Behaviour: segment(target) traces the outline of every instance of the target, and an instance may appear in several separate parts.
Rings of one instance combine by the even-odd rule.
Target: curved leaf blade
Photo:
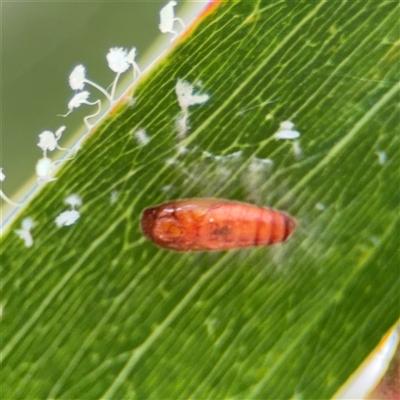
[[[2,388],[5,397],[101,398],[325,398],[333,395],[398,318],[398,203],[399,140],[396,131],[398,115],[398,39],[396,31],[397,2],[249,2],[239,1],[219,4],[140,81],[133,96],[138,99],[134,108],[122,102],[88,139],[76,159],[65,165],[56,181],[46,186],[24,212],[40,223],[33,230],[35,245],[27,250],[10,229],[2,243],[2,375],[8,377]],[[217,253],[184,254],[158,249],[143,239],[138,225],[141,209],[173,197],[211,196],[253,200],[286,210],[299,219],[299,229],[290,241],[276,248]],[[178,144],[188,148],[189,154],[178,154],[175,123],[179,110],[174,91],[177,78],[203,82],[201,88],[212,96],[209,102],[190,111],[190,135]],[[73,227],[57,229],[53,221],[62,209],[64,197],[75,192],[83,198],[82,217]],[[295,158],[291,143],[274,141],[272,136],[281,121],[290,119],[301,132],[302,156]],[[274,159],[273,171],[259,177],[252,169],[254,157]],[[142,126],[152,138],[148,146],[138,147],[131,133]],[[244,153],[237,159],[210,157],[208,153],[225,156],[239,150]],[[388,162],[380,165],[375,151],[385,151]],[[111,191],[118,190],[117,203],[110,204]]]

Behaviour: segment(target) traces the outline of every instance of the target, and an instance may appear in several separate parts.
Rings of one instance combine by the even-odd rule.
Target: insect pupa
[[[222,199],[208,198],[175,200],[153,207],[145,209],[142,214],[141,227],[145,236],[160,247],[180,251],[216,251],[270,245],[286,241],[297,225],[296,220],[284,212],[250,204]]]

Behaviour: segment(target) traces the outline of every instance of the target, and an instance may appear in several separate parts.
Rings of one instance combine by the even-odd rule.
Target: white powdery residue
[[[76,210],[69,210],[63,212],[56,217],[55,222],[57,226],[57,227],[68,226],[75,224],[76,222],[80,217],[80,213]]]
[[[207,158],[212,158],[217,161],[224,162],[226,162],[234,160],[240,158],[243,152],[241,150],[236,152],[235,152],[225,155],[215,155],[208,151],[202,151],[203,156]]]
[[[179,104],[182,110],[183,111],[187,110],[189,106],[198,104],[202,104],[209,100],[210,96],[207,94],[193,94],[194,86],[188,82],[179,78],[176,84],[175,89]]]
[[[174,12],[174,8],[177,4],[177,2],[175,1],[170,1],[159,11],[160,21],[159,28],[162,33],[171,33],[176,34],[176,33],[173,29],[174,19],[175,17]]]
[[[181,145],[178,145],[176,146],[177,156],[179,156],[189,153],[189,149],[185,146]]]
[[[57,178],[52,177],[52,172],[53,172],[55,168],[55,164],[47,157],[45,156],[37,162],[36,167],[36,173],[39,182],[47,183],[48,182],[53,181]]]
[[[228,167],[230,166],[218,165],[215,170],[216,176],[217,176],[219,180],[228,180],[228,179],[232,174],[232,170]]]
[[[184,138],[189,128],[189,107],[193,105],[202,104],[209,100],[210,96],[207,94],[193,94],[194,86],[188,82],[179,78],[176,83],[175,90],[180,108],[181,108],[181,113],[177,117],[175,124],[180,138]]]
[[[52,151],[56,149],[57,148],[60,150],[67,150],[63,148],[61,148],[58,144],[58,140],[61,138],[62,134],[66,128],[66,126],[61,126],[57,131],[53,133],[52,131],[43,131],[43,132],[39,134],[39,140],[38,147],[39,147],[44,151],[44,155],[45,157],[46,153],[47,150]]]
[[[119,46],[114,48],[110,48],[106,56],[109,68],[114,72],[116,72],[116,76],[112,84],[111,89],[111,99],[114,100],[115,95],[118,81],[120,74],[124,72],[128,69],[130,65],[128,61],[128,51]]]
[[[73,194],[69,195],[64,201],[65,204],[70,205],[74,210],[76,207],[80,207],[82,204],[82,200],[79,195]]]
[[[215,160],[219,161],[226,162],[230,160],[236,159],[242,156],[242,151],[238,151],[224,156],[220,156],[218,155],[214,156]]]
[[[110,195],[110,202],[112,205],[116,203],[118,198],[118,192],[117,190],[113,190]]]
[[[94,87],[104,94],[109,101],[112,102],[112,99],[109,93],[103,88],[94,82],[86,78],[86,68],[81,64],[75,67],[69,76],[69,83],[70,87],[74,90],[83,90],[85,85],[88,84]]]
[[[24,240],[25,244],[25,247],[31,247],[33,244],[33,239],[31,233],[28,231],[22,230],[17,230],[19,229],[13,231],[18,235],[20,239]]]
[[[376,246],[380,245],[381,243],[380,239],[379,238],[375,236],[371,236],[370,238],[369,236],[369,240]]]
[[[140,128],[134,132],[134,135],[137,141],[140,146],[144,146],[148,144],[150,142],[151,138],[150,138],[145,130],[146,129]]]
[[[280,123],[280,129],[285,130],[293,130],[294,127],[294,123],[290,121],[284,121]]]
[[[74,90],[82,90],[86,81],[86,77],[85,76],[86,72],[85,67],[81,64],[76,66],[70,74],[69,77],[69,83],[70,87]]]
[[[134,46],[129,52],[127,58],[128,63],[132,66],[133,72],[133,80],[135,80],[141,73],[141,71],[138,65],[135,60],[137,54],[137,50]]]
[[[30,217],[28,217],[24,219],[21,224],[22,224],[22,229],[30,231],[28,230],[32,229],[35,225],[36,227],[36,222]]]
[[[129,97],[127,101],[127,105],[132,108],[136,105],[137,101],[138,100],[134,97]]]
[[[182,28],[186,28],[184,22],[179,18],[175,18],[174,8],[177,4],[177,2],[172,0],[167,3],[159,12],[160,20],[159,28],[162,33],[170,33],[174,35],[171,41],[179,34],[173,29],[175,20],[180,23]]]
[[[300,158],[302,155],[302,150],[300,144],[301,143],[297,140],[294,140],[292,150],[293,148],[293,153],[296,158]]]
[[[165,165],[169,166],[173,166],[179,164],[178,160],[175,158],[168,158],[167,160],[166,158]]]
[[[102,103],[101,105],[101,100],[99,100],[92,102],[88,101],[88,100],[90,93],[87,91],[83,91],[76,93],[68,103],[68,112],[65,114],[60,114],[59,116],[63,117],[67,117],[74,109],[78,108],[82,105],[84,104],[89,105],[97,105],[98,107],[97,111],[95,113],[85,117],[84,121],[88,128],[91,126],[88,121],[89,118],[92,118],[98,115],[101,111]]]
[[[181,139],[185,138],[186,134],[188,131],[190,127],[188,121],[189,123],[189,117],[187,109],[186,111],[182,111],[177,117],[175,122],[175,126],[178,133],[178,137]]]
[[[109,51],[106,56],[109,68],[114,72],[118,73],[122,73],[126,71],[129,67],[130,65],[128,61],[128,51],[121,47],[113,47],[115,48],[110,48]]]
[[[61,213],[57,216],[55,222],[58,227],[65,226],[69,226],[75,223],[80,217],[80,213],[75,208],[82,206],[82,201],[81,197],[76,194],[70,194],[64,201],[64,203],[71,206],[73,210],[68,210]]]
[[[27,247],[31,247],[33,244],[33,238],[30,231],[36,224],[33,220],[32,218],[28,217],[23,220],[21,224],[22,225],[22,229],[15,230],[14,232],[23,240],[24,240],[26,248]]]
[[[213,158],[214,156],[211,152],[207,151],[202,151],[202,153],[205,157],[209,158]]]
[[[242,183],[247,195],[248,199],[253,202],[262,202],[262,194],[264,190],[262,189],[268,179],[268,177],[272,175],[273,171],[273,167],[274,163],[272,159],[267,158],[263,158],[253,157],[251,160],[247,170],[244,171],[241,177]]]
[[[162,186],[160,190],[163,192],[168,192],[174,189],[174,186],[172,185],[166,185]]]
[[[300,133],[298,131],[286,130],[280,130],[274,134],[274,137],[277,139],[285,139],[290,140],[297,139],[299,136],[300,138]]]
[[[90,105],[95,104],[88,101],[89,95],[90,97],[90,92],[88,91],[83,91],[76,93],[68,103],[68,107],[69,111],[64,117],[66,116],[76,108],[79,108],[82,104],[86,104]]]
[[[38,147],[39,147],[44,151],[50,150],[51,151],[55,150],[57,146],[57,140],[53,132],[49,131],[43,131],[43,132],[39,134],[39,140]]]
[[[377,151],[374,153],[378,156],[378,160],[380,165],[384,165],[386,163],[387,159],[387,154],[385,152],[381,151]]]
[[[128,70],[130,66],[132,66],[133,72],[133,80],[137,79],[136,78],[141,72],[139,67],[135,60],[137,54],[137,50],[134,46],[130,51],[121,47],[114,47],[109,49],[109,51],[106,56],[107,61],[110,69],[117,74],[112,84],[111,89],[111,99],[114,100],[118,81],[121,74]]]
[[[296,139],[300,137],[300,132],[293,130],[294,126],[294,123],[290,121],[284,121],[280,123],[280,127],[276,133],[274,134],[274,138],[277,139],[281,139],[292,140]]]
[[[117,75],[112,85],[112,91],[111,95],[102,87],[94,82],[86,78],[86,69],[82,64],[78,64],[69,75],[69,84],[72,90],[80,92],[77,92],[68,103],[68,113],[59,116],[66,117],[75,109],[84,104],[94,106],[92,105],[97,105],[97,111],[90,115],[84,117],[84,122],[89,131],[93,126],[88,120],[97,116],[101,111],[102,107],[102,103],[100,99],[92,102],[88,100],[90,94],[87,90],[83,90],[86,84],[90,85],[100,91],[108,100],[112,105],[116,83],[121,72],[117,72]],[[122,49],[118,48],[112,48],[107,55],[108,66],[113,70],[123,71],[125,67],[129,69],[128,53]]]
[[[254,157],[251,162],[249,166],[249,171],[252,173],[260,173],[273,166],[274,163],[273,160],[268,158],[264,159]]]
[[[316,209],[320,211],[326,210],[324,209],[326,208],[324,204],[320,203],[316,203],[315,208]]]

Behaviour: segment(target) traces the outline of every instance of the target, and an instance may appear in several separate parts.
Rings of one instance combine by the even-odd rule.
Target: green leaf
[[[1,249],[2,303],[2,397],[10,398],[240,399],[329,398],[337,391],[399,318],[399,143],[398,128],[399,72],[398,1],[329,2],[241,1],[212,4],[185,36],[174,42],[170,52],[142,76],[134,90],[136,105],[121,101],[87,139],[74,160],[67,162],[57,175],[57,180],[46,185],[23,211],[3,237]],[[284,210],[297,218],[299,225],[290,241],[276,246],[224,252],[179,253],[158,248],[143,238],[139,225],[142,209],[174,198],[211,196],[248,201]],[[178,77],[197,84],[195,91],[211,95],[207,103],[190,107],[190,129],[185,140],[177,139],[176,119],[180,111],[174,90]],[[69,208],[62,201],[73,192],[82,197],[81,216],[74,226],[57,228],[54,222],[59,213]],[[291,119],[301,134],[296,152],[291,141],[273,139],[280,122]],[[14,232],[28,215],[38,223],[32,230],[34,245],[27,249]],[[144,127],[152,141],[140,147],[131,133]],[[375,152],[384,152],[388,160],[381,164]],[[273,159],[272,168],[258,159]],[[115,204],[110,202],[112,191],[118,192]]]

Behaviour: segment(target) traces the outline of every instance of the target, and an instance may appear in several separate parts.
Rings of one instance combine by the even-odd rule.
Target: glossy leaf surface
[[[3,237],[1,249],[2,303],[2,393],[5,398],[123,398],[130,399],[225,398],[330,398],[366,357],[399,317],[399,143],[398,128],[399,72],[398,3],[390,1],[341,2],[236,1],[212,5],[190,30],[173,44],[171,51],[141,78],[134,92],[135,106],[121,102],[84,143],[82,149],[37,196]],[[300,224],[289,242],[267,248],[222,252],[180,253],[159,249],[143,238],[139,225],[142,209],[171,199],[208,196],[235,199],[281,209],[295,216]],[[196,85],[194,90],[211,96],[207,103],[190,107],[190,129],[185,139],[177,139],[176,122],[180,110],[174,90],[178,77]],[[81,218],[71,227],[57,228],[53,220],[66,208],[62,201],[73,192],[82,197]],[[32,230],[34,245],[27,249],[13,231],[27,215],[39,223]],[[272,138],[281,121],[291,120],[301,135],[298,143]],[[151,139],[147,145],[139,146],[132,133],[143,127]],[[385,152],[386,162],[381,164],[376,152]],[[117,191],[116,203],[110,202],[112,191]]]

